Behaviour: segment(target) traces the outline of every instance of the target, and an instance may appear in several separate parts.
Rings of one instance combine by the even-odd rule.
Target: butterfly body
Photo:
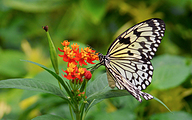
[[[104,65],[106,68],[107,75],[109,86],[114,89],[115,85],[118,89],[125,89],[139,101],[141,102],[142,101],[140,97],[141,95],[144,99],[148,100],[153,98],[153,96],[147,93],[140,91],[146,89],[148,85],[150,85],[152,79],[153,71],[153,67],[150,61],[152,59],[156,52],[158,47],[161,42],[161,40],[164,35],[165,28],[165,24],[162,19],[154,18],[142,22],[137,24],[134,26],[130,28],[117,37],[116,39],[111,45],[108,50],[106,55],[104,55],[100,53],[99,55],[100,65]]]

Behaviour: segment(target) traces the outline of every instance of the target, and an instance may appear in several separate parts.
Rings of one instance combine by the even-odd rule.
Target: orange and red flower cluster
[[[67,70],[62,70],[68,75],[64,75],[62,76],[70,80],[74,83],[75,79],[76,81],[76,83],[82,83],[83,79],[90,79],[92,75],[90,71],[89,71],[85,68],[77,67],[78,63],[81,67],[83,65],[87,65],[87,63],[94,64],[96,64],[92,62],[95,60],[98,60],[98,54],[94,52],[96,51],[89,48],[90,47],[82,48],[81,47],[81,52],[79,52],[79,45],[77,43],[72,45],[71,44],[71,49],[69,46],[70,42],[69,42],[66,40],[61,43],[64,46],[63,49],[58,48],[59,50],[60,51],[64,53],[63,55],[58,55],[63,58],[63,61],[68,62],[68,66]]]

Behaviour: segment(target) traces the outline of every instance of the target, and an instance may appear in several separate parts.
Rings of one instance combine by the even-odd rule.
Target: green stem
[[[86,92],[87,82],[89,81],[85,80],[85,94],[86,96]],[[86,98],[85,99],[86,101]]]
[[[74,119],[72,111],[71,105],[69,103],[69,107],[72,120],[74,120]]]
[[[73,91],[74,89],[74,87],[72,81],[70,80],[69,82],[72,89]]]
[[[84,102],[83,102],[80,109],[81,114],[80,119],[80,120],[84,120],[84,108],[86,103]]]
[[[83,92],[86,87],[87,79],[86,81],[85,79],[81,85],[80,92]]]
[[[79,105],[76,105],[76,109],[75,112],[76,116],[76,120],[80,120],[80,116]]]

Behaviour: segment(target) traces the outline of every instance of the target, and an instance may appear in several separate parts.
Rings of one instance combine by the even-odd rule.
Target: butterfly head
[[[101,53],[98,54],[99,60],[101,65],[104,65],[104,62],[105,56]]]
[[[98,55],[100,63],[96,64],[96,65],[86,69],[92,69],[89,71],[93,71],[92,72],[98,68],[102,65],[106,64],[104,63],[105,57],[103,54],[99,53]]]

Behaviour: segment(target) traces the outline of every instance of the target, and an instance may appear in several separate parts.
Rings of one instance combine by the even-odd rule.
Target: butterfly
[[[159,45],[160,44],[165,31],[165,25],[164,21],[158,18],[154,18],[147,20],[137,24],[132,27],[128,29],[116,38],[110,46],[108,50],[106,55],[104,55],[100,53],[98,55],[100,63],[93,67],[97,68],[102,65],[105,65],[108,81],[108,83],[111,88],[115,88],[115,86],[119,89],[125,89],[134,97],[140,102],[142,102],[141,96],[146,100],[153,99],[153,96],[147,93],[140,91],[146,89],[150,84],[152,79],[153,71],[153,67],[150,61],[152,59],[156,52]]]

